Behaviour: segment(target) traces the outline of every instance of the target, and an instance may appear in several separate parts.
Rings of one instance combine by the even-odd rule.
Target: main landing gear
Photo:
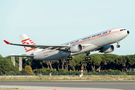
[[[69,60],[72,60],[72,56],[70,56],[66,58]]]
[[[91,53],[86,53],[85,61],[86,60],[91,60],[91,56],[90,58],[89,55]]]
[[[86,60],[91,60],[91,56],[90,58],[89,55],[91,53],[86,53],[85,61]],[[72,60],[72,56],[68,56],[67,59],[68,60]]]
[[[120,43],[119,41],[115,42],[117,43],[117,46],[115,47],[120,48],[119,42]]]

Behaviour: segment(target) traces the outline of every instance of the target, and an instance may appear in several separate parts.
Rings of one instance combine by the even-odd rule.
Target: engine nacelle
[[[107,45],[103,47],[100,49],[100,52],[107,53],[113,52],[114,50],[114,46],[112,45]]]
[[[80,52],[82,49],[82,47],[79,43],[78,45],[74,45],[68,50],[73,53]]]

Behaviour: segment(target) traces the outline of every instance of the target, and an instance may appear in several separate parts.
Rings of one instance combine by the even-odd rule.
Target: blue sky
[[[36,44],[45,45],[57,45],[70,41],[83,37],[96,33],[106,30],[114,28],[124,28],[129,29],[130,33],[125,39],[120,42],[121,48],[119,49],[115,48],[115,52],[111,52],[114,54],[123,55],[135,54],[135,21],[135,1],[133,0],[0,0],[0,50],[0,54],[5,57],[11,54],[25,54],[25,51],[23,47],[22,47],[7,45],[3,42],[3,40],[7,40],[14,43],[21,43],[19,36],[21,34],[25,34],[31,38]],[[116,46],[116,44],[113,45]]]

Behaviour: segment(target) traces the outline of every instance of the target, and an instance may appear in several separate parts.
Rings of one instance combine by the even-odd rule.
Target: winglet
[[[5,40],[3,41],[7,44],[9,44],[11,43]]]

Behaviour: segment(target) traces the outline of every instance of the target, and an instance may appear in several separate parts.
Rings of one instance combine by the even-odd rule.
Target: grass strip
[[[135,81],[135,75],[86,75],[82,77],[77,76],[75,75],[71,76],[67,75],[63,76],[65,75],[60,75],[58,76],[0,76],[0,81]]]

